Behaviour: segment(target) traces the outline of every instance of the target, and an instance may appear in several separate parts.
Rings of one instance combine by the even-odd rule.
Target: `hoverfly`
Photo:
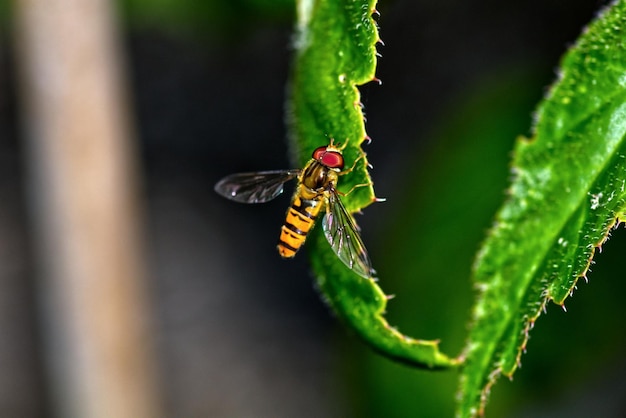
[[[262,203],[272,200],[282,193],[284,184],[296,178],[298,183],[283,225],[277,247],[280,255],[284,258],[292,258],[304,243],[320,212],[325,209],[322,224],[325,236],[334,252],[342,262],[359,275],[365,278],[371,278],[375,273],[355,222],[339,198],[339,193],[336,188],[339,176],[350,172],[353,168],[343,171],[344,161],[341,148],[334,146],[331,140],[330,145],[315,149],[310,160],[303,169],[267,171],[232,174],[219,181],[215,186],[215,191],[226,198],[241,203]]]

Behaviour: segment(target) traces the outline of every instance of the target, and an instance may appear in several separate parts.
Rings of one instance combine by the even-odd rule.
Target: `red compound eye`
[[[323,146],[315,149],[312,155],[313,159],[330,168],[336,168],[340,170],[344,168],[344,162],[343,157],[341,153],[336,151],[328,151],[328,146]]]
[[[342,170],[344,166],[344,162],[343,157],[340,152],[328,151],[321,155],[321,160],[319,160],[322,164],[330,168],[336,168]]]
[[[312,155],[312,158],[319,161],[322,157],[323,155],[326,151],[327,147],[325,146],[315,149]]]

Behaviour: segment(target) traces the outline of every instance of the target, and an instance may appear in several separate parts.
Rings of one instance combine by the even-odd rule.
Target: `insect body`
[[[324,203],[322,195],[315,196],[310,199],[304,198],[301,191],[297,191],[292,202],[290,207],[287,212],[285,222],[281,229],[281,233],[277,247],[280,255],[284,258],[292,258],[303,244],[308,233],[314,224]]]
[[[297,178],[298,184],[281,230],[278,246],[279,254],[285,258],[293,257],[305,241],[307,235],[313,226],[321,211],[326,209],[322,222],[325,235],[336,255],[350,268],[362,277],[369,278],[375,274],[356,225],[339,198],[336,187],[339,176],[352,170],[343,171],[344,162],[341,150],[331,144],[327,146],[317,148],[312,154],[312,158],[302,170],[286,170],[233,174],[222,179],[215,185],[215,190],[224,197],[242,203],[262,203],[273,199],[282,193],[284,183]]]

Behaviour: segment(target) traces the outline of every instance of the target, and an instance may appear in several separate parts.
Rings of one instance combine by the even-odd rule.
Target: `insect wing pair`
[[[308,228],[312,227],[319,211],[326,208],[322,223],[325,236],[334,252],[342,262],[356,273],[365,278],[370,278],[375,274],[370,260],[355,223],[338,196],[335,183],[337,176],[322,180],[319,188],[313,189],[307,186],[312,177],[323,175],[332,169],[338,174],[342,174],[336,169],[339,163],[335,163],[331,158],[341,158],[340,150],[330,147],[319,147],[313,154],[313,158],[303,170],[280,170],[233,174],[222,179],[215,186],[216,192],[231,200],[242,203],[262,203],[272,200],[282,193],[284,184],[291,180],[298,179],[298,185],[288,213],[279,244],[279,250],[283,257],[292,257],[303,243],[308,232]],[[308,223],[307,229],[294,227],[289,219],[295,216]],[[285,246],[291,250],[291,255],[284,255],[280,248]],[[335,155],[324,156],[319,150],[326,151],[327,148]],[[292,238],[297,244],[292,248]],[[343,168],[343,159],[339,161]],[[300,202],[299,207],[294,203]],[[304,195],[313,193],[308,197]],[[306,209],[316,208],[311,211]]]

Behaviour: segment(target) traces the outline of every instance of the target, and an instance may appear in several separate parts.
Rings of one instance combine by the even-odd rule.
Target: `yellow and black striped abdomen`
[[[307,235],[314,223],[323,205],[324,199],[324,195],[319,195],[311,199],[304,199],[298,190],[295,195],[290,207],[287,212],[285,223],[282,227],[279,242],[277,247],[280,255],[284,258],[290,258],[294,256],[298,250],[304,243]]]

